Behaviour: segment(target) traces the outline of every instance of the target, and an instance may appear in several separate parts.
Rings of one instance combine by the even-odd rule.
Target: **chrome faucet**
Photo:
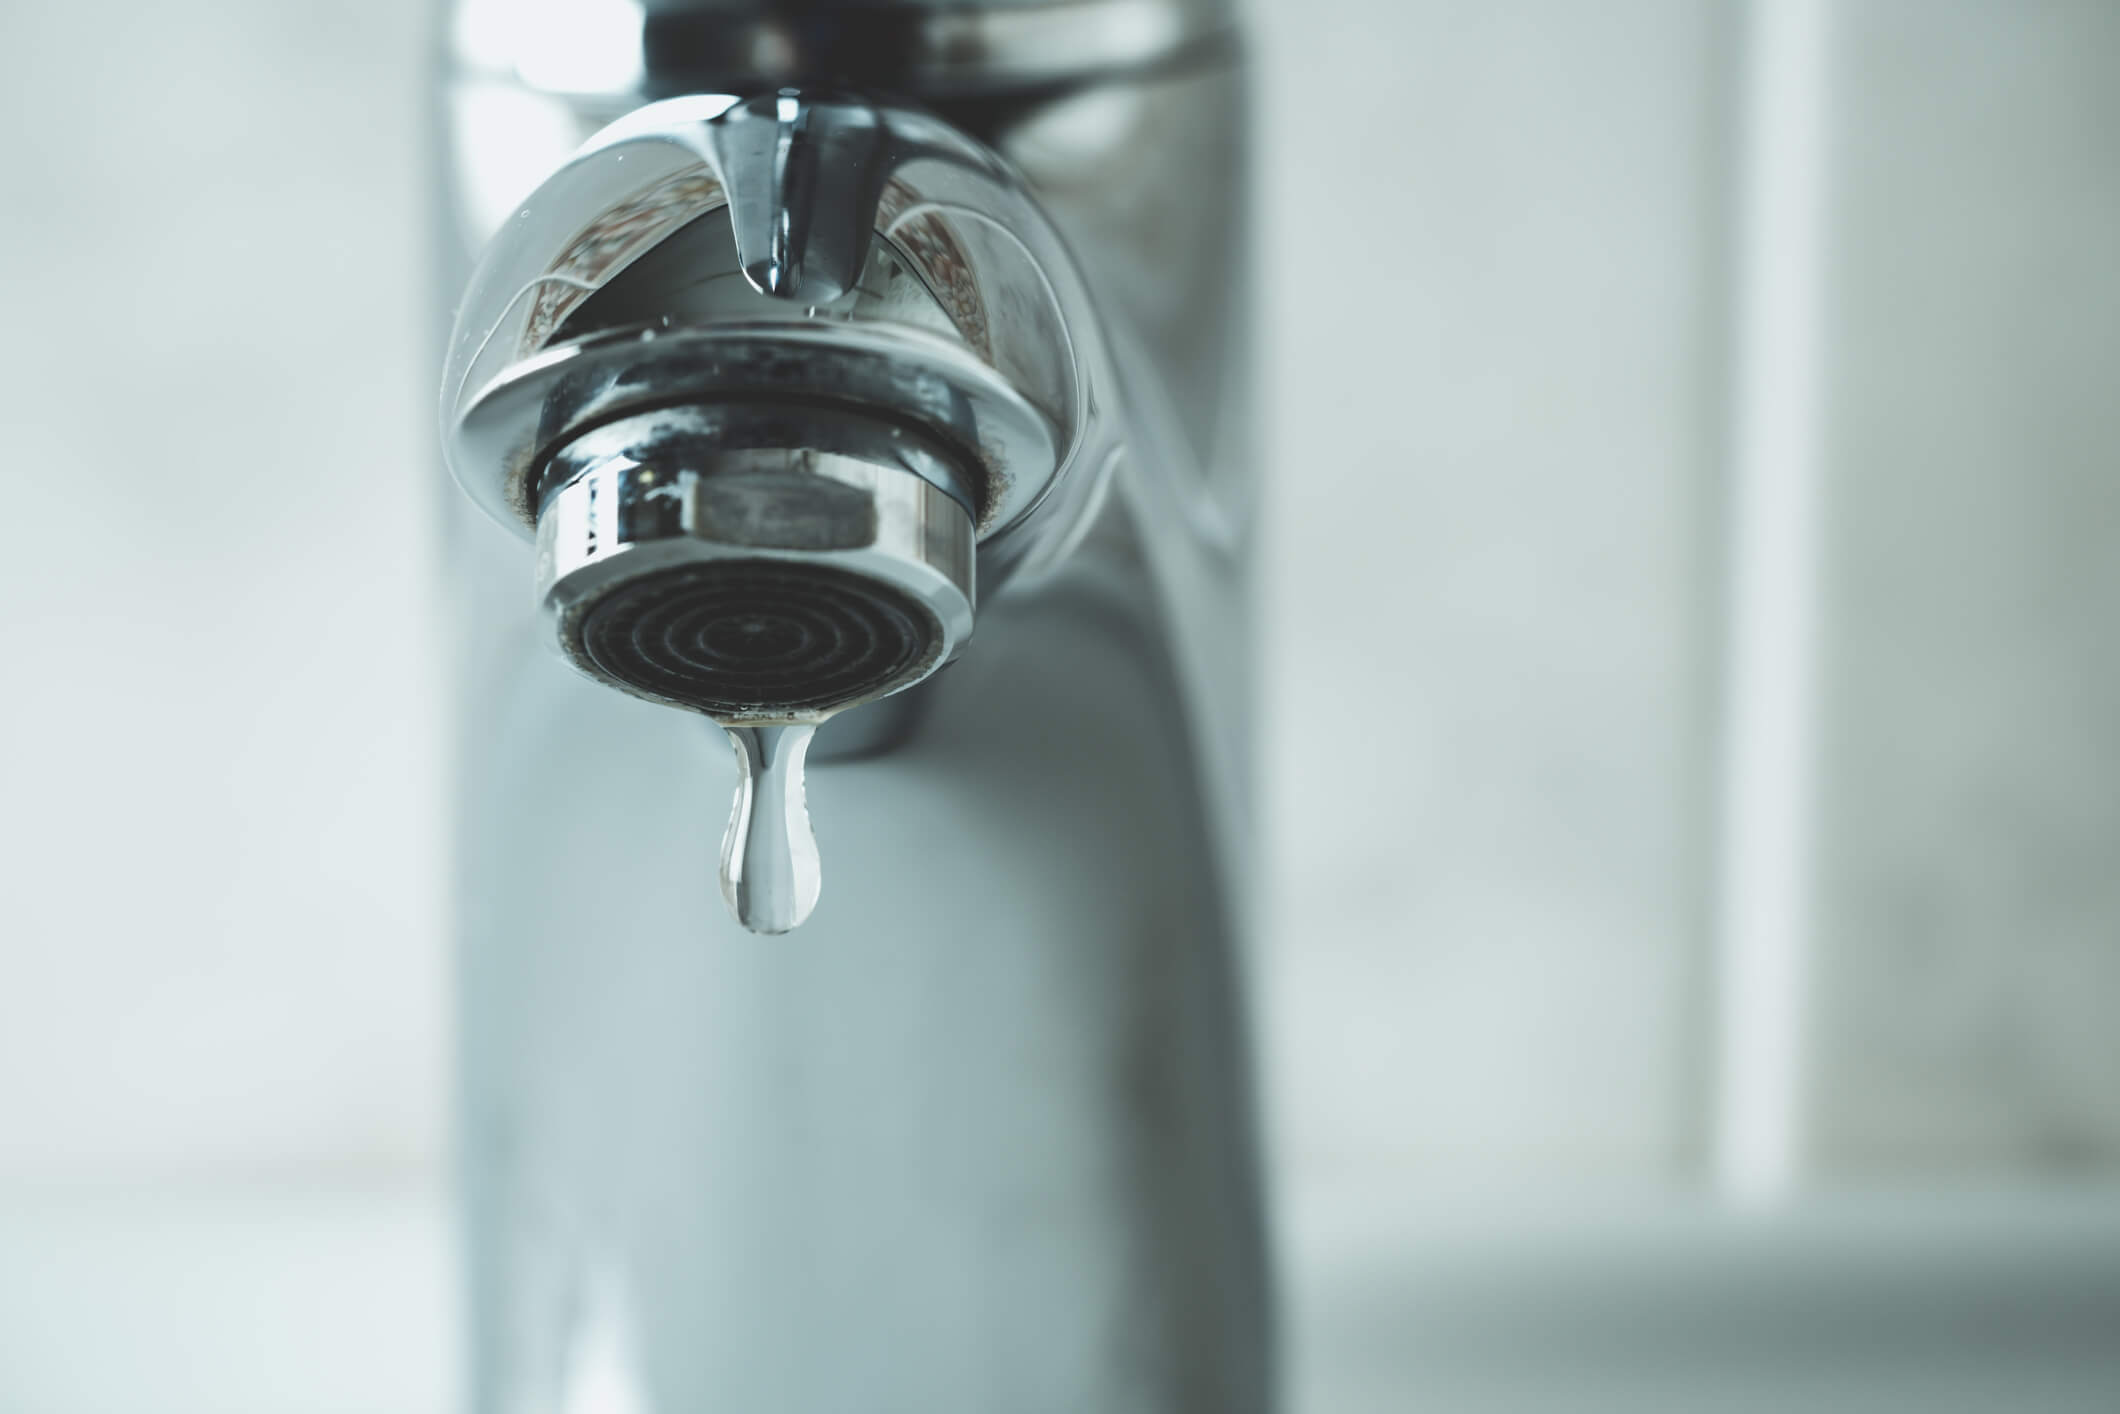
[[[872,0],[460,0],[451,25],[448,279],[462,290],[442,381],[443,444],[464,498],[449,520],[459,682],[462,1146],[473,1302],[473,1406],[483,1411],[1257,1411],[1271,1406],[1267,1288],[1241,985],[1249,871],[1247,595],[1252,484],[1242,305],[1244,95],[1230,18],[1219,0],[1097,0],[945,6]]]

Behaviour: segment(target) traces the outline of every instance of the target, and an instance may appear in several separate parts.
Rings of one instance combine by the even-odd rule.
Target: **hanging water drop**
[[[799,926],[812,912],[821,891],[821,863],[805,800],[804,762],[816,725],[807,723],[788,725],[730,725],[725,728],[739,762],[739,778],[721,854],[721,892],[738,921],[753,933],[780,934]]]

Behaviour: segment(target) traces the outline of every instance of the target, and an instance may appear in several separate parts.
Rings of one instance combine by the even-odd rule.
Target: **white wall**
[[[1274,437],[1267,673],[1274,854],[1282,869],[1271,985],[1282,1129],[1293,1158],[1319,1176],[1666,1178],[1696,1145],[1700,821],[1709,471],[1718,443],[1723,38],[1717,8],[1689,1],[1467,3],[1257,7],[1267,116],[1268,352]],[[1306,754],[1322,736],[1346,754],[1336,761]]]
[[[1914,1170],[2111,1172],[2120,1159],[2120,8],[2105,0],[1870,0],[1838,6],[1827,347],[1827,468],[1819,961],[1812,1112],[1820,1164],[1866,1175]]]
[[[432,294],[425,282],[421,4],[243,2],[170,6],[13,5],[0,10],[0,92],[11,140],[0,152],[0,284],[8,317],[0,364],[8,452],[0,477],[10,534],[0,557],[0,1104],[0,1177],[199,1175],[425,1162],[437,1149],[442,1011],[436,678],[429,592],[434,464],[426,412]]]

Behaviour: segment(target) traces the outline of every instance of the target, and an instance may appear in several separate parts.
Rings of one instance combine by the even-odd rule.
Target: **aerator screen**
[[[854,572],[773,560],[733,559],[661,571],[627,582],[598,600],[581,620],[581,650],[598,671],[630,687],[723,718],[812,713],[843,707],[881,694],[923,671],[942,647],[942,629],[934,614],[898,588]]]

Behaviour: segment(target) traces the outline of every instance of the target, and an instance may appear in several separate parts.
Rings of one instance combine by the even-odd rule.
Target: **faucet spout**
[[[1088,503],[1111,464],[1111,429],[1094,417],[1102,347],[1091,305],[1057,235],[1000,158],[940,120],[912,111],[785,88],[753,99],[689,97],[646,106],[606,129],[534,193],[482,259],[459,319],[443,420],[454,474],[482,505],[535,538],[538,593],[561,654],[590,678],[633,695],[698,712],[732,732],[745,773],[723,858],[724,893],[740,920],[757,931],[782,932],[803,921],[819,893],[817,854],[803,807],[801,764],[810,731],[832,716],[915,686],[960,654],[973,632],[978,578],[998,579]]]

